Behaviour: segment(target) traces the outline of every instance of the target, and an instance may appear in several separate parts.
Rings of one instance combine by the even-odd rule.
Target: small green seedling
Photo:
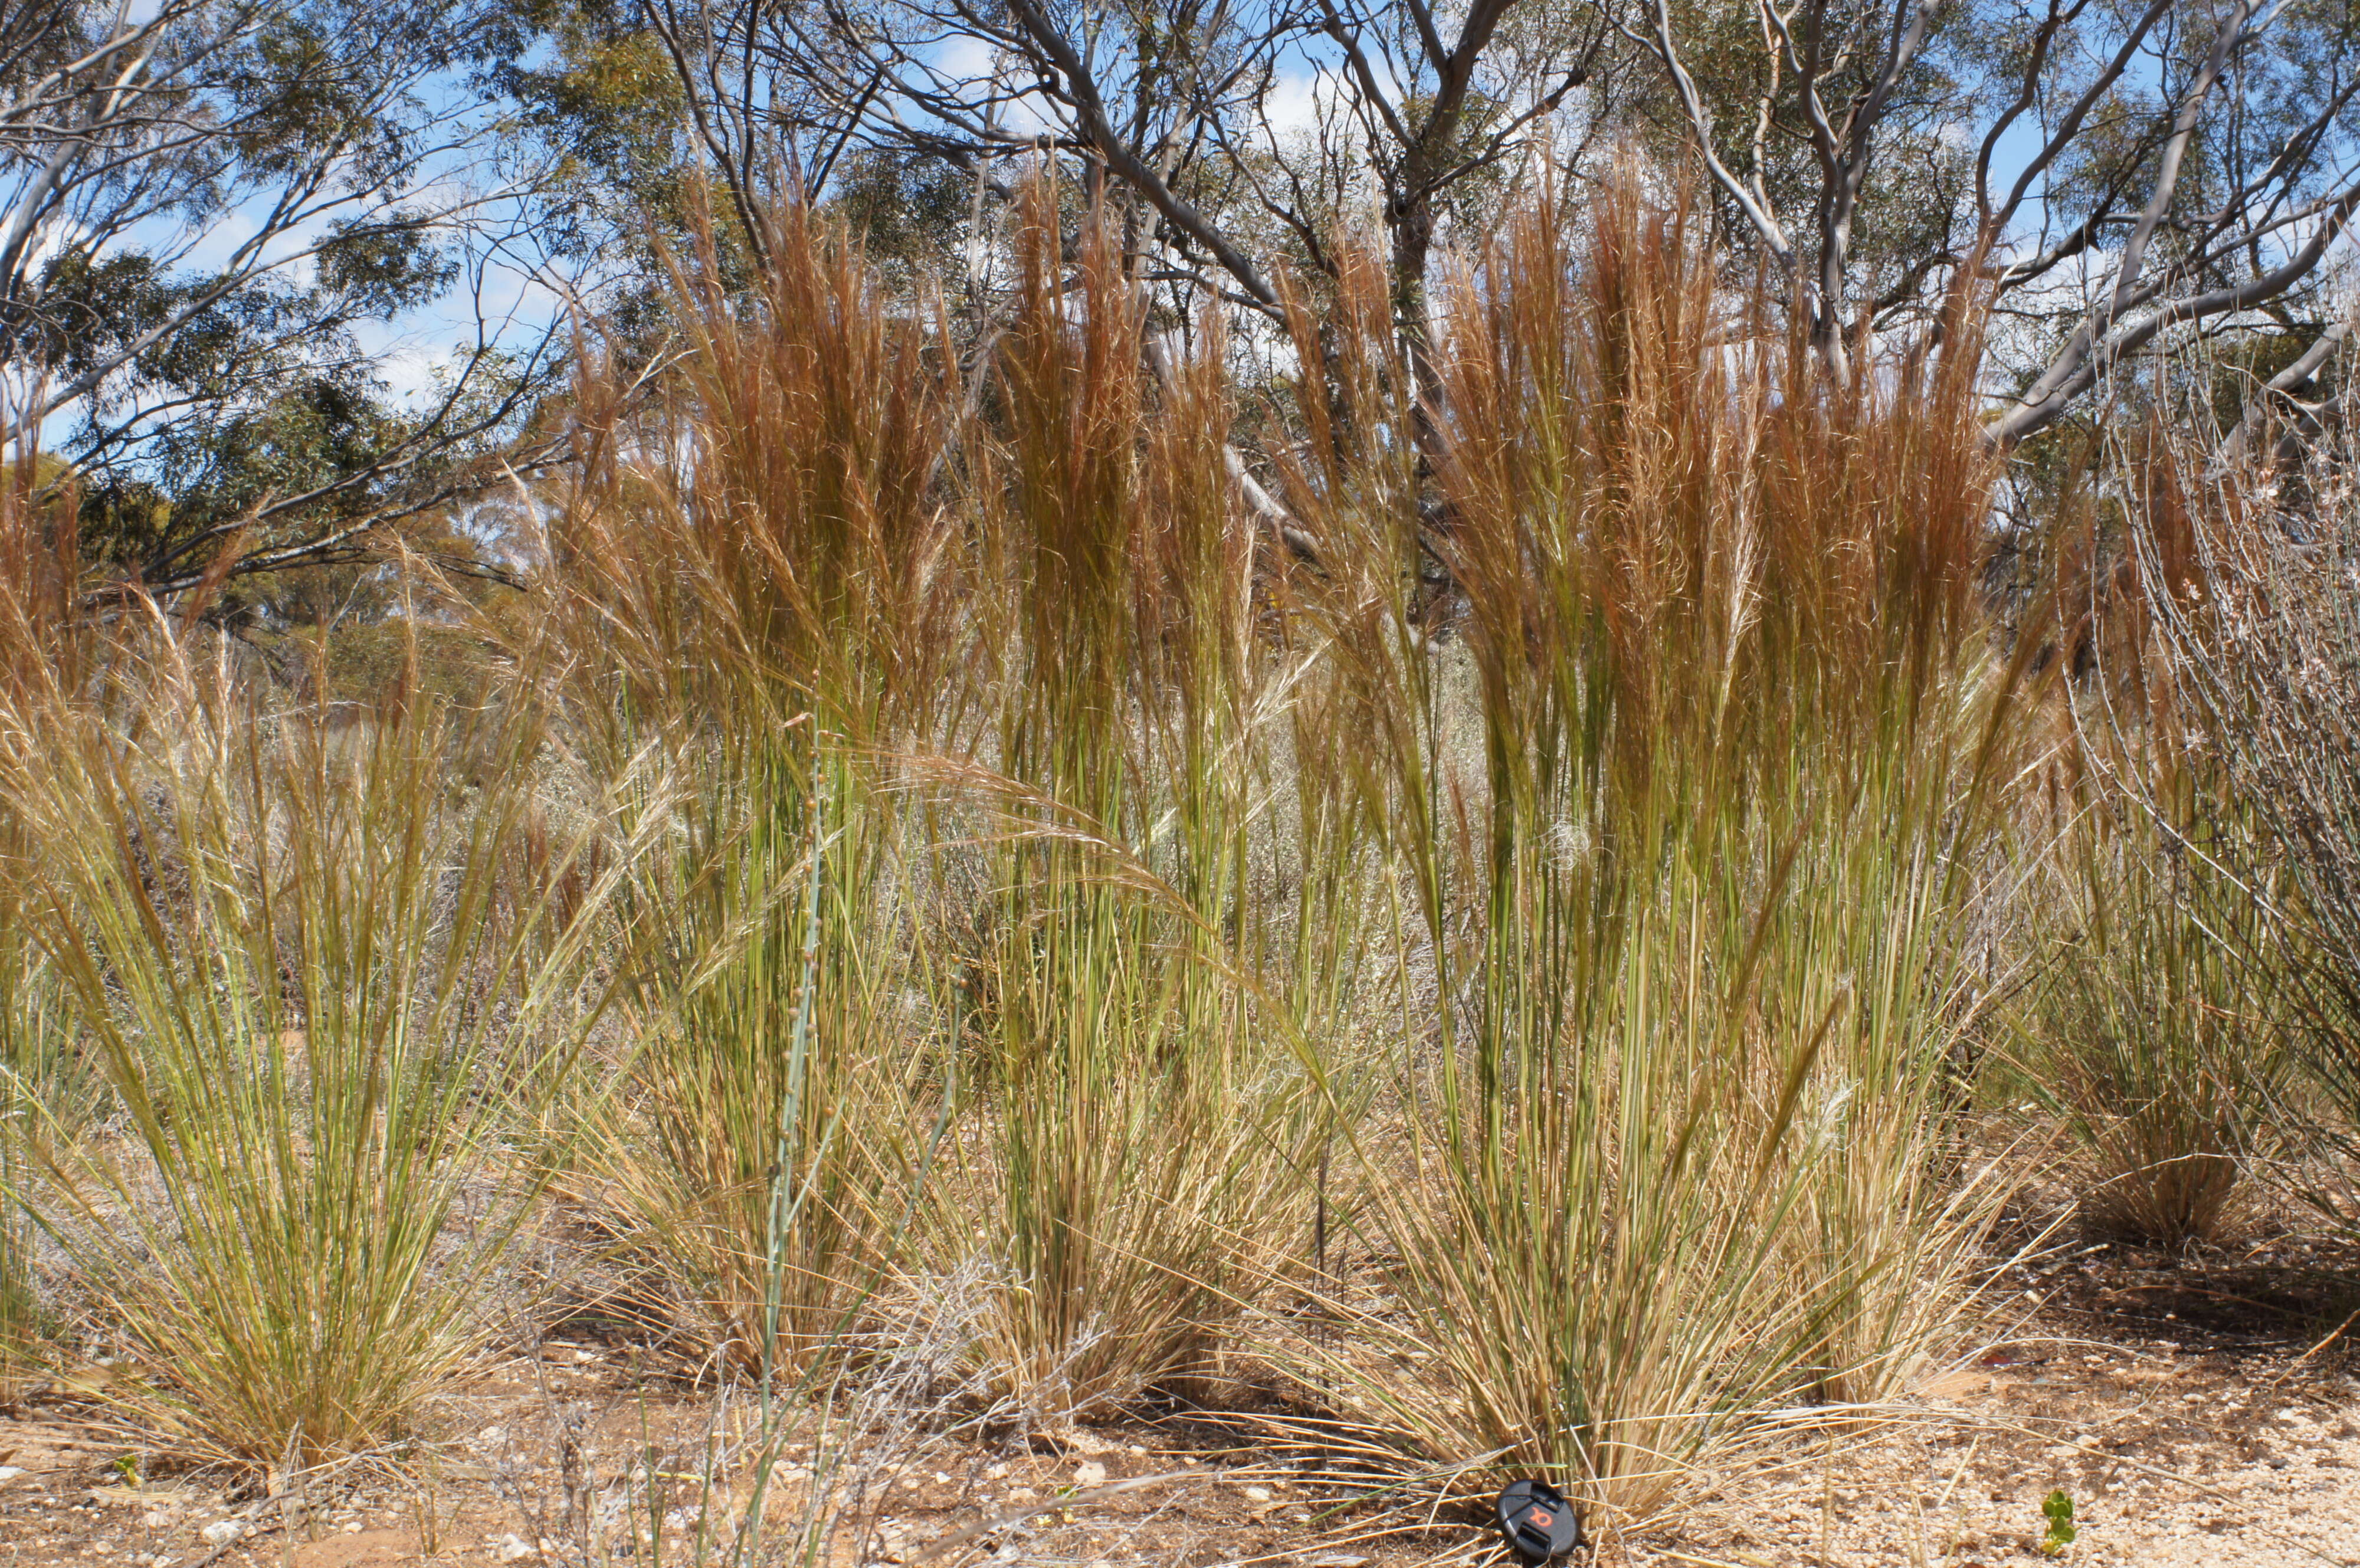
[[[2040,1552],[2050,1556],[2058,1555],[2076,1539],[2077,1531],[2073,1522],[2073,1501],[2063,1489],[2055,1489],[2042,1501],[2041,1509],[2048,1521],[2045,1533],[2039,1544]]]
[[[141,1486],[137,1454],[126,1452],[113,1461],[111,1466],[118,1475],[124,1486],[136,1490]]]

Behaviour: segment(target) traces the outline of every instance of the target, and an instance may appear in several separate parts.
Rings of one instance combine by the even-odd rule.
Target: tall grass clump
[[[807,1372],[850,1344],[861,1304],[899,1258],[929,1128],[943,1114],[910,919],[904,830],[893,757],[956,722],[956,692],[943,689],[962,633],[950,614],[960,562],[939,479],[955,407],[920,323],[895,315],[850,244],[795,207],[774,223],[758,287],[744,298],[725,291],[710,252],[683,259],[673,294],[692,350],[655,399],[633,404],[613,376],[593,373],[582,388],[584,459],[576,486],[550,526],[553,606],[541,655],[559,681],[593,774],[626,778],[650,754],[680,787],[631,808],[661,846],[628,880],[635,1037],[624,1119],[604,1162],[630,1222],[733,1372]]]
[[[56,1025],[38,961],[30,952],[16,910],[0,901],[0,1406],[12,1406],[41,1365],[48,1324],[38,1288],[36,1264],[39,1236],[33,1206],[38,1167],[32,1151],[48,1129],[41,1126],[46,1105],[64,1101],[60,1082],[72,1068],[63,1051],[66,1036]]]
[[[2284,1010],[2287,1091],[2272,1108],[2283,1127],[2301,1132],[2323,1159],[2289,1165],[2300,1194],[2349,1231],[2360,1224],[2360,498],[2352,481],[2344,401],[2334,403],[2312,441],[2282,446],[2267,427],[2243,454],[2224,461],[2186,435],[2121,457],[2139,585],[2168,652],[2169,691],[2189,716],[2196,745],[2238,807],[2182,841],[2241,905],[2239,921],[2214,931],[2256,985],[2271,987]]]
[[[2081,1211],[2097,1231],[2172,1249],[2222,1240],[2238,1222],[2247,1162],[2260,1149],[2283,1095],[2278,1069],[2285,1031],[2276,965],[2251,962],[2269,945],[2267,903],[2221,863],[2243,836],[2234,809],[2200,785],[2190,758],[2174,761],[2158,735],[2147,735],[2137,754],[2120,757],[2063,794],[2066,820],[2028,899],[2040,945],[2016,1022],[2035,1090],[2053,1099],[2082,1154]],[[2117,782],[2122,768],[2141,769],[2134,783]]]
[[[81,1132],[91,1098],[89,1079],[61,1016],[56,974],[42,959],[32,931],[34,842],[20,801],[0,796],[0,1406],[11,1405],[47,1360],[52,1323],[41,1299],[37,1277],[38,1149],[43,1140]],[[32,727],[54,702],[81,684],[91,638],[75,604],[82,586],[72,496],[43,496],[39,476],[46,466],[29,432],[19,432],[17,459],[0,472],[0,724],[12,728],[14,745],[34,744]]]
[[[1306,1175],[1317,1120],[1284,1007],[1268,1004],[1267,797],[1259,761],[1284,711],[1271,700],[1279,665],[1257,635],[1256,540],[1229,497],[1222,451],[1230,420],[1217,321],[1189,356],[1156,338],[1109,232],[1087,220],[1067,274],[1050,192],[1036,190],[1020,235],[1020,291],[998,365],[998,416],[967,467],[984,543],[978,611],[1004,673],[993,694],[990,766],[970,770],[961,794],[986,813],[990,853],[989,1000],[969,1021],[986,1081],[946,1219],[959,1244],[980,1249],[994,1278],[983,1334],[1008,1395],[1049,1416],[1081,1413],[1162,1379],[1201,1371],[1224,1323],[1261,1292],[1271,1248],[1296,1242],[1311,1190]]]
[[[1943,1144],[1937,1114],[1950,1048],[1967,1016],[1965,915],[1992,843],[2016,675],[1991,654],[1974,594],[1989,472],[1972,426],[1972,315],[1957,313],[1948,358],[1877,381],[1829,388],[1791,340],[1734,332],[1691,208],[1652,204],[1627,177],[1601,200],[1581,253],[1536,202],[1451,290],[1440,361],[1437,526],[1426,528],[1401,388],[1372,299],[1297,332],[1304,363],[1328,365],[1294,501],[1336,565],[1304,593],[1328,629],[1368,736],[1366,779],[1419,920],[1399,974],[1431,965],[1435,1005],[1404,1004],[1396,1043],[1407,1150],[1363,1157],[1381,1175],[1373,1201],[1418,1377],[1365,1360],[1345,1368],[1362,1415],[1451,1475],[1538,1469],[1619,1519],[1649,1512],[1773,1404],[1877,1399],[1900,1385],[1944,1327],[1996,1190]],[[1463,605],[1414,597],[1424,550],[1448,561]],[[1463,701],[1480,722],[1460,744],[1449,714]]]
[[[1068,289],[1054,200],[1040,196],[1017,224],[1022,281],[1009,329],[960,353],[945,319],[893,306],[853,245],[800,208],[779,215],[751,297],[725,295],[707,255],[679,267],[674,298],[694,351],[652,399],[626,400],[620,376],[594,376],[583,390],[584,478],[551,528],[557,604],[544,650],[606,770],[651,746],[693,786],[663,809],[672,852],[633,876],[631,926],[649,934],[627,1127],[613,1169],[636,1225],[731,1358],[809,1367],[847,1345],[875,1294],[975,1267],[989,1277],[972,1351],[1000,1395],[1065,1416],[1199,1364],[1214,1326],[1251,1293],[1260,1242],[1289,1225],[1310,1115],[1284,1031],[1251,1028],[1262,940],[1255,889],[1260,736],[1282,724],[1255,639],[1252,539],[1230,514],[1220,452],[1229,414],[1218,354],[1176,364],[1155,340],[1109,243],[1085,231]],[[751,1320],[774,1299],[785,1340],[766,1345]],[[983,382],[956,385],[963,356]]]
[[[76,1265],[126,1358],[109,1396],[170,1448],[261,1470],[376,1449],[410,1434],[419,1409],[477,1346],[497,1267],[536,1188],[503,1141],[533,1120],[530,1099],[562,1072],[597,1007],[580,979],[587,921],[556,922],[547,898],[527,896],[520,836],[535,732],[521,719],[477,725],[427,702],[349,727],[312,712],[276,712],[239,683],[210,635],[145,615],[118,638],[93,694],[9,705],[0,776],[26,847],[24,918],[61,996],[54,1027],[103,1074],[125,1136],[71,1140],[55,1116],[31,1150],[41,1160],[40,1224]]]
[[[102,1095],[77,1042],[54,968],[45,959],[32,931],[31,860],[22,822],[0,814],[0,1408],[11,1405],[50,1366],[61,1325],[42,1294],[38,1271],[41,1237],[38,1221],[44,1201],[41,1151],[48,1146],[82,1138],[91,1132]]]

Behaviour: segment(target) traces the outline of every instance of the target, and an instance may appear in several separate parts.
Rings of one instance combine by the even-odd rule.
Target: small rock
[[[1242,1497],[1252,1502],[1269,1502],[1273,1496],[1268,1488],[1256,1486],[1250,1486],[1243,1488]]]
[[[497,1559],[505,1564],[540,1557],[540,1549],[511,1531],[502,1537],[496,1549]]]
[[[1112,1451],[1118,1444],[1083,1428],[1067,1426],[1048,1431],[1042,1434],[1069,1452],[1092,1456]]]
[[[236,1540],[246,1532],[242,1521],[235,1519],[221,1519],[202,1528],[200,1534],[207,1543],[215,1546],[224,1546]]]
[[[1094,1461],[1088,1461],[1076,1465],[1075,1472],[1075,1484],[1080,1487],[1092,1487],[1102,1485],[1107,1481],[1108,1472],[1104,1464]]]

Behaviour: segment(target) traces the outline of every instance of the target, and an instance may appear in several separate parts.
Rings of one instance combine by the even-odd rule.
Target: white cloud
[[[993,82],[1004,91],[1020,85],[1014,68],[989,40],[971,35],[957,35],[943,42],[935,51],[931,64],[945,82]],[[999,103],[997,114],[1001,127],[1023,136],[1057,128],[1046,104],[1032,93]]]
[[[436,391],[434,370],[447,361],[444,354],[416,345],[399,348],[377,362],[377,373],[395,400],[414,405],[430,400]]]
[[[1277,76],[1265,94],[1262,104],[1265,120],[1274,133],[1284,137],[1315,129],[1319,118],[1324,96],[1333,99],[1333,85],[1323,82],[1328,72],[1307,70],[1284,72]]]

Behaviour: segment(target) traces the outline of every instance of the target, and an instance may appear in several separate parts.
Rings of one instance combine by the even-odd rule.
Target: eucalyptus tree
[[[859,150],[936,159],[962,171],[987,200],[1009,195],[1012,163],[1044,153],[1067,161],[1079,183],[1125,212],[1142,278],[1191,287],[1274,320],[1281,310],[1276,268],[1288,261],[1333,273],[1336,234],[1349,218],[1373,214],[1386,232],[1405,332],[1422,329],[1421,287],[1454,193],[1517,157],[1610,56],[1602,16],[1562,6],[1548,19],[1515,0],[1478,0],[1461,14],[1437,10],[1422,0],[643,0],[643,15],[672,54],[710,161],[741,211],[760,199],[752,188],[774,166],[814,190]]]
[[[2009,446],[2050,425],[2124,365],[2199,332],[2234,330],[2294,334],[2304,345],[2289,387],[2318,366],[2308,348],[2343,335],[2320,321],[2322,286],[2360,197],[2360,13],[2346,0],[1793,0],[1725,8],[1644,0],[1618,25],[1663,68],[1668,106],[1744,242],[1760,254],[1833,375],[1882,344],[1907,353],[1935,342],[1943,292],[1960,283],[1986,291],[2004,328],[1996,342],[2016,372],[1986,426],[1993,441]],[[1864,229],[1900,229],[1905,244],[1862,245]]]
[[[530,287],[551,262],[533,169],[520,166],[486,69],[525,47],[530,34],[512,10],[471,0],[0,0],[0,386],[13,438],[55,450],[84,502],[84,531],[124,579],[150,593],[171,593],[213,578],[366,557],[393,522],[436,509],[509,459],[552,366],[557,324]],[[449,340],[408,407],[390,397],[386,377],[404,332]]]

